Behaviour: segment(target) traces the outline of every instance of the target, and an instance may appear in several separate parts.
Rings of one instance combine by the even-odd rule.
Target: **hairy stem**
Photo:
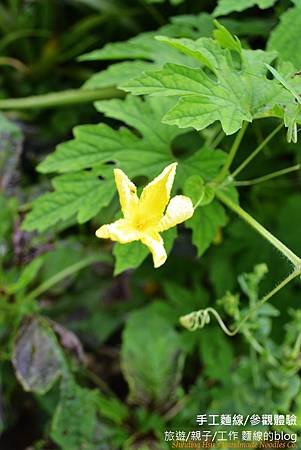
[[[267,240],[285,256],[295,267],[299,267],[301,262],[300,258],[294,253],[284,244],[279,240],[258,222],[249,214],[220,190],[217,190],[216,193],[217,198],[228,207],[237,214],[252,227]]]
[[[126,94],[114,87],[109,88],[91,89],[77,89],[51,93],[42,95],[32,96],[21,98],[0,99],[0,110],[27,109],[49,108],[76,104],[111,98],[122,97]]]

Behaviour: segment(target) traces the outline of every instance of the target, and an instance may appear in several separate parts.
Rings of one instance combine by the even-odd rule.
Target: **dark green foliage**
[[[123,335],[122,358],[122,365],[124,374],[129,385],[130,391],[129,401],[162,410],[168,409],[176,400],[176,390],[180,381],[181,374],[183,366],[183,352],[181,348],[180,336],[174,330],[167,320],[163,318],[157,313],[150,308],[133,313],[128,320]],[[145,356],[142,358],[143,352]]]
[[[7,0],[0,3],[0,164],[0,450],[168,450],[172,445],[164,440],[165,430],[197,430],[196,414],[294,414],[301,420],[301,334],[300,275],[264,302],[264,295],[274,289],[291,272],[291,263],[257,232],[241,220],[245,210],[299,256],[301,245],[300,147],[299,130],[301,119],[300,39],[301,9],[298,0],[220,0],[215,2],[181,0],[105,1],[92,0],[36,1]],[[189,195],[195,208],[194,215],[183,224],[162,233],[168,258],[163,266],[155,270],[147,248],[138,241],[123,244],[95,238],[96,229],[121,217],[112,169],[121,168],[137,186],[139,196],[143,187],[169,164],[178,162],[172,195]],[[300,426],[252,428],[256,430],[300,432]],[[31,95],[29,110],[24,103],[9,103],[13,98]],[[258,154],[241,172],[240,167],[255,149]],[[72,103],[64,104],[64,91],[70,89]],[[239,216],[233,214],[222,196],[229,198]],[[95,102],[81,103],[88,90]],[[188,331],[193,316],[200,328]],[[51,97],[51,108],[46,94],[61,91]],[[273,138],[268,138],[279,127]]]

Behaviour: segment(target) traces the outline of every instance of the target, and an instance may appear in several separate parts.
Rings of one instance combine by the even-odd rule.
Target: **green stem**
[[[241,142],[247,128],[248,124],[247,122],[244,122],[241,129],[239,131],[236,135],[236,136],[228,154],[225,163],[220,172],[214,181],[217,183],[219,183],[223,181],[227,175],[227,173],[234,159]]]
[[[296,269],[281,282],[273,289],[258,302],[254,307],[250,309],[243,319],[241,320],[233,331],[230,331],[230,335],[233,336],[237,334],[240,330],[243,324],[265,303],[272,297],[281,290],[294,279],[301,274],[301,270],[300,269]]]
[[[112,87],[107,88],[95,89],[79,89],[69,90],[42,95],[32,96],[21,98],[0,99],[0,110],[26,109],[47,108],[70,105],[117,97],[123,97],[124,93],[116,88]]]
[[[27,295],[28,298],[36,298],[40,296],[40,295],[48,290],[53,286],[57,284],[69,276],[94,263],[99,262],[107,262],[111,259],[105,254],[100,255],[96,255],[90,256],[68,267],[57,273],[45,281]]]
[[[300,352],[301,344],[301,333],[299,333],[296,340],[293,350],[292,355],[295,358],[297,358]]]
[[[21,72],[26,72],[27,68],[25,64],[24,64],[19,60],[18,59],[9,57],[1,56],[0,59],[0,65],[6,65],[12,67],[17,70]]]
[[[232,180],[233,179],[255,158],[258,154],[267,144],[280,130],[283,126],[283,123],[281,123],[264,139],[248,157],[239,165],[231,175]]]
[[[228,336],[232,337],[237,334],[248,319],[265,303],[294,279],[301,274],[301,269],[298,267],[280,283],[260,300],[254,307],[250,308],[248,312],[238,324],[234,330],[230,330],[224,323],[218,312],[213,308],[210,307],[203,310],[195,311],[188,314],[180,318],[180,322],[184,327],[189,329],[190,331],[194,331],[199,328],[203,328],[207,324],[210,322],[210,313],[215,317],[221,328]]]
[[[251,345],[251,349],[252,348],[258,353],[261,355],[262,355],[265,349],[264,348],[254,337],[249,330],[250,329],[245,329],[243,333],[245,337]]]
[[[220,130],[212,140],[213,141],[208,143],[208,147],[211,149],[215,149],[218,146],[225,136],[225,134],[223,130]]]
[[[250,186],[259,183],[264,182],[277,177],[296,171],[300,169],[300,164],[298,164],[288,168],[279,170],[269,174],[256,178],[252,180],[241,181],[237,181],[233,183],[236,186]]]
[[[250,215],[237,204],[232,201],[229,197],[219,190],[217,190],[216,195],[219,200],[227,206],[244,220],[275,247],[290,261],[291,261],[294,267],[299,267],[301,262],[300,258],[295,254],[284,244],[279,240],[258,222]]]

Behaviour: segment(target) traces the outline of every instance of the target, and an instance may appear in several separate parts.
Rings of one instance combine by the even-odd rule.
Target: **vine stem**
[[[214,181],[217,183],[221,183],[226,177],[229,169],[233,161],[238,150],[243,137],[247,128],[248,124],[247,122],[244,122],[241,129],[239,131],[236,135],[233,143],[228,154],[225,162],[224,165]]]
[[[283,123],[281,123],[263,140],[247,158],[237,167],[231,175],[231,179],[233,179],[251,162],[258,154],[267,144],[281,129],[283,127]]]
[[[41,95],[32,96],[21,98],[0,99],[0,110],[26,109],[47,108],[70,105],[105,99],[120,97],[124,97],[125,93],[113,87],[107,87],[109,88],[89,89],[78,89],[68,90]]]
[[[281,290],[294,279],[301,275],[301,270],[299,266],[289,275],[259,301],[255,306],[251,308],[245,316],[241,319],[234,330],[230,330],[225,324],[217,311],[213,308],[209,307],[203,310],[195,311],[188,314],[180,318],[180,322],[184,327],[189,329],[190,331],[194,331],[199,328],[203,328],[207,324],[210,322],[210,313],[214,316],[224,333],[231,337],[235,336],[240,330],[247,320],[265,303],[278,292]]]
[[[235,181],[233,184],[236,186],[249,186],[253,185],[270,180],[275,178],[295,171],[300,170],[301,165],[300,164],[296,164],[296,165],[283,169],[274,172],[251,180],[239,181]]]
[[[105,253],[100,255],[93,255],[71,265],[57,273],[42,283],[27,295],[28,298],[36,298],[67,277],[94,263],[99,262],[109,262],[110,258]]]
[[[220,190],[216,190],[216,197],[233,211],[237,214],[253,228],[267,240],[276,248],[293,264],[295,268],[299,268],[301,265],[301,261],[299,257],[293,252],[283,243],[272,234],[249,214]]]
[[[19,60],[15,58],[7,57],[4,56],[0,57],[0,65],[6,65],[12,67],[17,70],[21,72],[26,72],[27,68],[25,64],[24,64]]]

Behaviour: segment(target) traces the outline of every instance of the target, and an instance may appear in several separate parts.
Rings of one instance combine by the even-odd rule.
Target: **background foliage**
[[[6,0],[0,6],[0,316],[0,447],[4,450],[102,450],[127,449],[152,450],[170,448],[164,440],[164,430],[196,429],[195,416],[202,413],[294,413],[301,420],[299,280],[291,284],[252,314],[234,338],[227,337],[214,319],[204,328],[191,333],[178,322],[181,316],[206,307],[215,307],[229,327],[237,322],[290,271],[287,261],[216,198],[213,189],[240,130],[245,132],[233,165],[234,171],[278,126],[277,137],[272,137],[226,193],[298,254],[301,247],[299,220],[301,213],[298,126],[300,122],[301,10],[298,0],[221,0],[217,2],[184,0],[91,0],[37,1]],[[119,208],[111,170],[117,164],[141,187],[173,161],[179,161],[174,191],[182,191],[198,204],[194,216],[181,227],[163,233],[169,257],[162,269],[154,270],[148,251],[138,242],[124,245],[98,240],[94,234],[98,226],[116,219]],[[295,168],[281,177],[259,178],[291,166]]]

